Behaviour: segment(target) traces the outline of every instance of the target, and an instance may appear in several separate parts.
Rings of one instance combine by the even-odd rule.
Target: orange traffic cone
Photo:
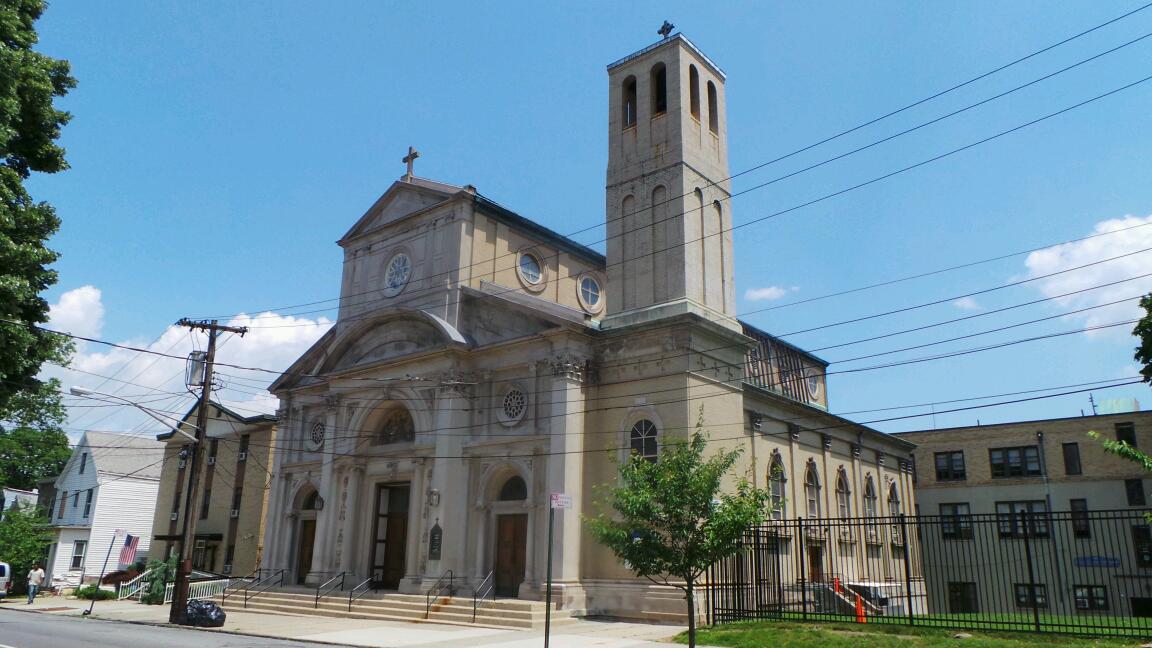
[[[856,600],[856,622],[862,624],[867,623],[866,619],[866,615],[861,595],[857,593]]]

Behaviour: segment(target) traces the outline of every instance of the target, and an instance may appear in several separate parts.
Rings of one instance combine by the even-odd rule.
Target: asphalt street
[[[282,648],[330,648],[330,644],[324,644],[246,636],[197,630],[161,627],[65,616],[56,616],[46,613],[27,613],[0,608],[0,648],[59,648],[65,646],[115,647],[136,646],[162,646],[166,648],[238,648],[259,647]]]

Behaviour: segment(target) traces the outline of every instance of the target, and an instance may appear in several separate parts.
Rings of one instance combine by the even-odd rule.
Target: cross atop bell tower
[[[609,149],[606,189],[608,291],[606,328],[690,312],[738,329],[734,314],[735,295],[733,273],[730,200],[723,71],[684,36],[677,33],[609,65]]]

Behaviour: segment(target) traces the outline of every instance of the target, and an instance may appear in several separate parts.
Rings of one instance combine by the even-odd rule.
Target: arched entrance
[[[518,597],[520,586],[525,577],[528,518],[527,513],[502,513],[498,512],[496,516],[496,531],[494,575],[495,595],[505,597]],[[498,498],[498,502],[507,504],[520,503],[527,499],[527,486],[523,478],[517,475],[507,479],[502,486]],[[511,509],[497,506],[497,512],[502,508]]]
[[[320,500],[318,492],[313,488],[309,488],[306,492],[302,492],[297,499],[299,505],[295,511],[297,520],[295,544],[296,548],[295,573],[296,584],[304,584],[312,565],[313,559],[317,514]]]

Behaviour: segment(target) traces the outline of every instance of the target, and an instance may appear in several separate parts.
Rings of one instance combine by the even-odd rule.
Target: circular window
[[[537,286],[543,282],[544,276],[544,270],[539,258],[534,254],[530,252],[522,252],[519,258],[518,269],[521,280],[530,286]]]
[[[527,398],[525,393],[519,388],[513,387],[507,390],[502,400],[499,419],[504,425],[511,426],[516,424],[522,420],[527,410]]]
[[[579,300],[584,308],[590,312],[599,312],[602,308],[603,297],[601,287],[599,281],[594,277],[590,275],[586,275],[580,278],[577,291]]]
[[[821,375],[819,371],[813,368],[807,370],[806,383],[810,398],[814,400],[819,398],[821,386]]]
[[[397,253],[391,258],[386,266],[383,291],[385,296],[390,297],[395,296],[402,292],[411,277],[412,269],[411,261],[407,254],[403,253]]]
[[[318,449],[322,447],[326,436],[325,425],[322,421],[316,421],[311,430],[310,439],[313,449]]]

